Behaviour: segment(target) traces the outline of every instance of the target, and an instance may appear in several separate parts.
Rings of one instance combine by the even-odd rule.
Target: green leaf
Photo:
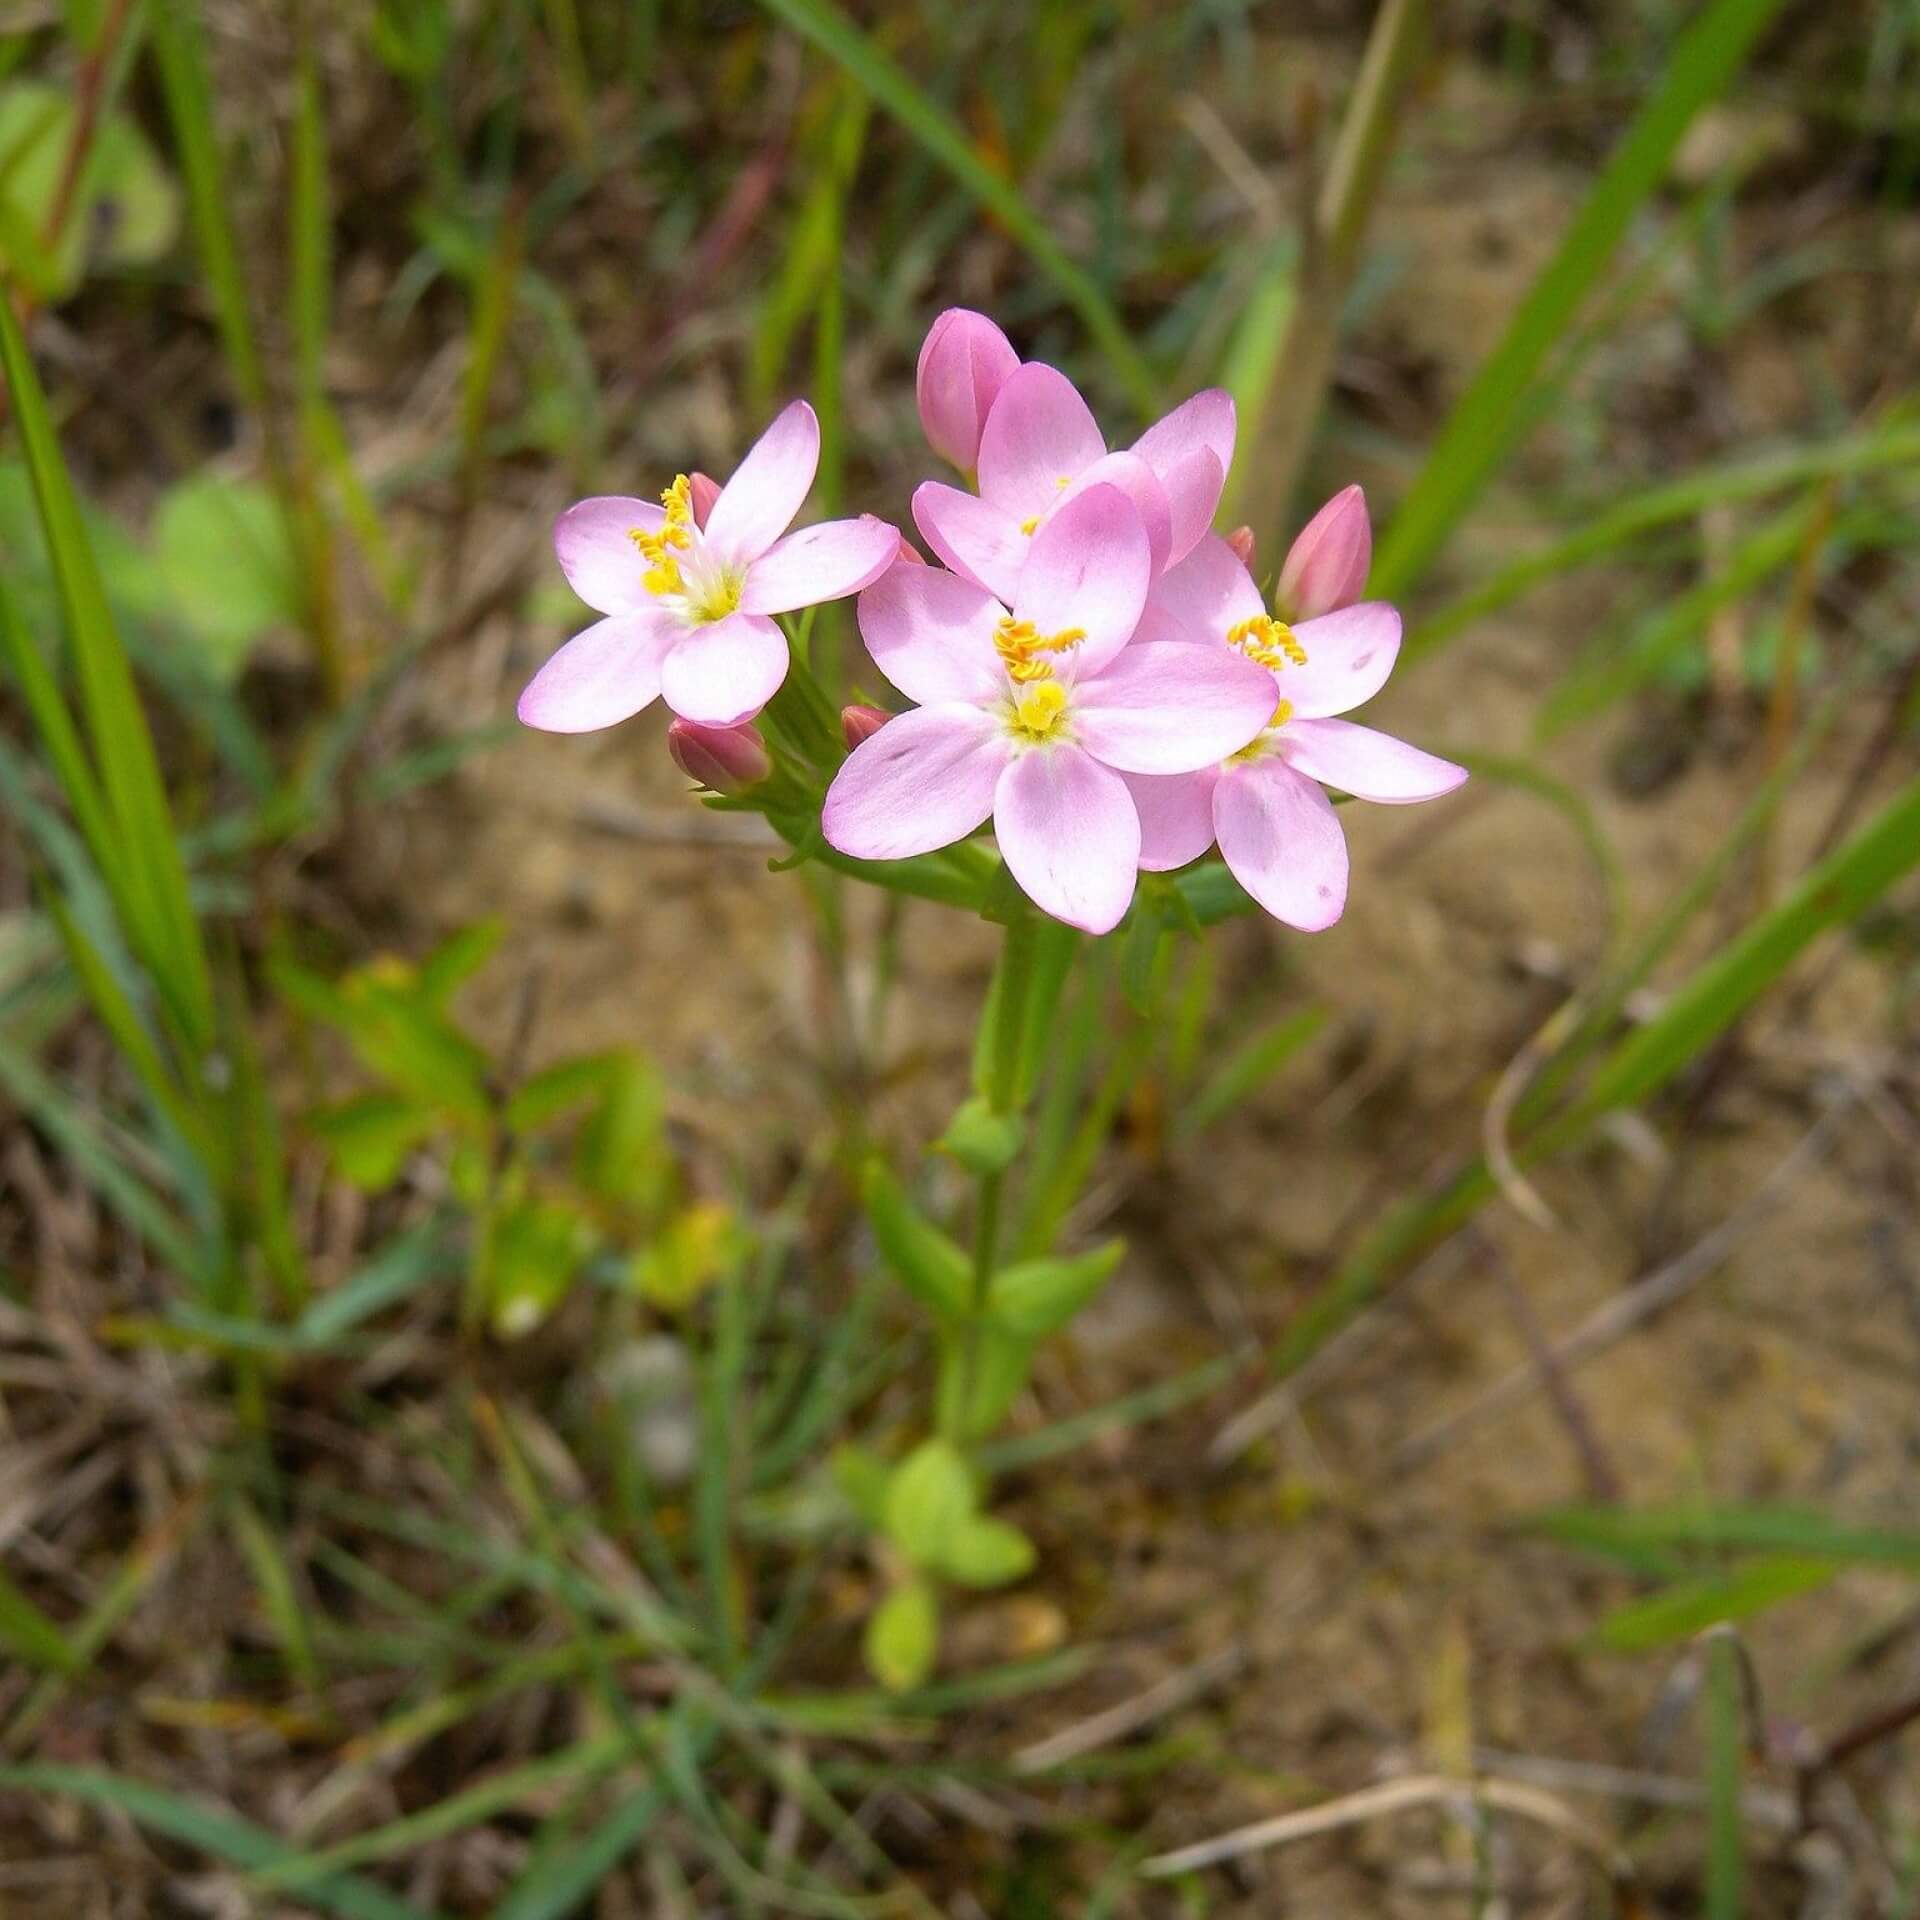
[[[491,1325],[498,1336],[511,1341],[532,1332],[562,1300],[594,1241],[593,1229],[575,1208],[561,1201],[536,1197],[507,1208],[492,1222],[486,1234],[483,1253],[488,1277],[487,1295]]]
[[[575,1176],[588,1194],[642,1217],[651,1217],[667,1204],[675,1188],[675,1170],[665,1137],[665,1084],[656,1066],[640,1054],[622,1050],[609,1058],[606,1095],[581,1126],[574,1154]]]
[[[933,1588],[924,1581],[912,1580],[892,1590],[870,1616],[864,1636],[864,1654],[868,1669],[887,1691],[901,1694],[919,1685],[931,1675],[938,1649],[939,1631],[938,1603]]]
[[[1689,1639],[1713,1625],[1749,1619],[1783,1601],[1825,1586],[1841,1571],[1840,1563],[1793,1556],[1757,1560],[1726,1574],[1685,1583],[1632,1602],[1612,1612],[1586,1635],[1587,1645],[1612,1652],[1639,1652]]]
[[[1704,1689],[1708,1827],[1704,1920],[1741,1920],[1743,1910],[1744,1849],[1743,1828],[1743,1721],[1745,1716],[1739,1645],[1731,1630],[1715,1634],[1708,1643],[1706,1684]]]
[[[1013,184],[984,160],[962,128],[937,104],[831,0],[761,0],[766,9],[819,46],[913,136],[1020,245],[1078,313],[1144,419],[1159,409],[1160,381],[1134,344],[1131,332],[1097,283],[1062,250],[1048,225]]]
[[[959,1450],[943,1439],[927,1439],[894,1468],[888,1482],[885,1505],[886,1530],[910,1563],[923,1568],[940,1566],[948,1546],[975,1511],[976,1495],[970,1472]]]
[[[1034,1343],[1030,1337],[1017,1334],[990,1319],[982,1324],[974,1352],[972,1372],[966,1382],[965,1404],[956,1412],[959,1431],[970,1441],[982,1438],[997,1426],[1030,1378]],[[958,1375],[950,1370],[942,1375],[942,1390],[950,1395],[959,1391]]]
[[[882,1257],[911,1295],[934,1312],[953,1319],[970,1311],[973,1281],[972,1262],[960,1247],[919,1212],[885,1164],[877,1159],[869,1161],[863,1180],[863,1202]]]
[[[430,954],[419,966],[419,989],[442,1011],[459,987],[469,979],[495,954],[506,932],[506,921],[499,917],[487,917],[457,931]]]
[[[0,1571],[0,1646],[26,1665],[46,1672],[69,1674],[79,1672],[84,1664],[59,1627]]]
[[[937,1145],[973,1174],[980,1175],[1003,1172],[1021,1151],[1025,1136],[1025,1126],[1018,1116],[996,1113],[987,1098],[975,1095],[960,1106]]]
[[[989,1291],[988,1310],[993,1320],[1006,1331],[1029,1340],[1050,1335],[1068,1322],[1102,1289],[1124,1254],[1124,1243],[1116,1239],[1086,1254],[1070,1257],[1048,1257],[1021,1262],[995,1275]]]
[[[1532,420],[1523,403],[1550,352],[1562,340],[1582,303],[1601,279],[1640,207],[1661,183],[1676,147],[1699,110],[1722,91],[1779,8],[1781,0],[1716,0],[1696,10],[1662,66],[1658,80],[1545,268],[1432,445],[1376,556],[1369,591],[1384,599],[1404,597],[1516,444],[1518,427]]]
[[[890,1470],[884,1461],[869,1450],[852,1443],[845,1443],[835,1449],[828,1467],[835,1484],[864,1523],[877,1532],[886,1528],[886,1507]]]
[[[569,1110],[606,1096],[625,1068],[621,1054],[612,1052],[569,1058],[526,1078],[508,1100],[504,1118],[517,1132],[537,1131]]]
[[[303,1856],[264,1830],[224,1810],[96,1769],[51,1765],[0,1767],[0,1790],[67,1796],[129,1818],[149,1832],[194,1849],[225,1866],[250,1871],[287,1867]],[[433,1915],[354,1875],[336,1874],[301,1887],[302,1903],[341,1920],[436,1920]]]
[[[1529,1520],[1528,1530],[1633,1565],[1647,1553],[1689,1549],[1702,1553],[1750,1552],[1888,1566],[1920,1574],[1920,1531],[1859,1524],[1816,1509],[1764,1504],[1642,1509],[1569,1507]]]
[[[1031,1541],[1018,1528],[990,1516],[977,1516],[967,1521],[949,1542],[938,1570],[961,1585],[977,1588],[994,1588],[1019,1580],[1032,1570],[1037,1556]]]
[[[374,1093],[307,1114],[304,1125],[326,1147],[344,1179],[367,1192],[383,1192],[395,1182],[411,1152],[443,1124],[437,1109],[401,1095]]]
[[[311,1302],[292,1329],[301,1347],[323,1351],[373,1315],[413,1294],[448,1270],[449,1257],[432,1222],[392,1239],[343,1283]]]
[[[1261,1031],[1225,1059],[1181,1113],[1175,1127],[1175,1137],[1188,1140],[1218,1122],[1273,1077],[1324,1029],[1328,1017],[1325,1008],[1310,1006],[1285,1015]]]
[[[157,557],[180,620],[199,648],[202,664],[215,679],[229,682],[239,674],[256,643],[275,629],[298,624],[302,609],[297,560],[288,547],[285,522],[273,496],[255,484],[201,473],[167,490],[156,516],[153,533]]]

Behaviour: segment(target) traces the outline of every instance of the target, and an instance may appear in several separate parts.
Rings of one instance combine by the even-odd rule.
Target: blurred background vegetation
[[[0,653],[0,1914],[230,1916],[1581,1914],[1896,1916],[1920,1911],[1920,1402],[1920,957],[1917,288],[1920,272],[1920,5],[1730,0],[835,5],[830,0],[1,0]],[[989,933],[769,865],[759,820],[692,806],[649,717],[590,741],[516,736],[512,695],[580,615],[550,560],[551,516],[575,497],[729,468],[780,400],[810,396],[825,436],[812,512],[906,512],[922,474],[912,360],[934,311],[972,304],[1084,383],[1117,442],[1198,385],[1230,386],[1242,427],[1227,513],[1255,528],[1267,572],[1317,501],[1361,479],[1381,530],[1372,592],[1402,603],[1410,641],[1384,717],[1478,776],[1447,809],[1354,817],[1355,906],[1323,937],[1236,922],[1202,944],[1146,915],[1078,973],[1033,1152],[1089,1181],[1072,1219],[1023,1218],[1021,1244],[1125,1235],[1128,1257],[1072,1338],[1051,1346],[991,1459],[1038,1567],[954,1606],[931,1682],[890,1695],[862,1670],[861,1628],[895,1570],[863,1534],[859,1461],[897,1450],[928,1361],[861,1220],[854,1173],[874,1149],[909,1167],[960,1096]],[[822,616],[815,659],[845,695],[876,692],[844,612]]]

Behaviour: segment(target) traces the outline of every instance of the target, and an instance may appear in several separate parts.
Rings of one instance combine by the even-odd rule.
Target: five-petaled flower
[[[1302,931],[1320,931],[1337,921],[1345,906],[1350,864],[1343,829],[1321,783],[1370,802],[1405,804],[1437,798],[1464,782],[1467,770],[1381,732],[1338,718],[1385,685],[1402,638],[1399,614],[1383,602],[1352,604],[1290,625],[1268,612],[1249,573],[1226,542],[1211,535],[1157,584],[1141,630],[1163,644],[1184,642],[1202,657],[1241,656],[1269,670],[1275,706],[1259,737],[1202,771],[1169,778],[1128,775],[1142,828],[1141,864],[1148,871],[1176,870],[1216,842],[1228,868],[1252,897],[1274,917]],[[1356,593],[1364,582],[1351,577],[1351,525],[1343,531],[1342,579]],[[1336,591],[1330,579],[1321,579],[1322,594]]]
[[[897,529],[871,516],[833,521],[786,533],[812,485],[819,454],[819,425],[810,405],[796,400],[777,417],[711,501],[683,474],[654,503],[616,495],[584,499],[561,515],[554,530],[557,557],[576,593],[605,617],[560,647],[528,685],[517,707],[523,723],[563,734],[596,730],[626,719],[662,696],[677,715],[705,726],[728,727],[752,718],[783,683],[789,663],[788,644],[771,616],[858,593],[892,566],[901,546]]]
[[[957,843],[992,818],[999,849],[1014,879],[1046,913],[1093,934],[1117,926],[1132,900],[1141,849],[1141,823],[1124,776],[1189,774],[1246,747],[1272,713],[1271,674],[1234,650],[1135,639],[1153,571],[1149,537],[1129,496],[1098,483],[1078,492],[1037,530],[1009,601],[939,568],[898,566],[861,594],[861,635],[881,673],[919,706],[891,720],[854,749],[827,792],[822,825],[828,843],[856,859],[902,859]]]
[[[1152,572],[1156,575],[1185,556],[1212,524],[1234,449],[1235,419],[1232,397],[1219,389],[1198,393],[1150,428],[1128,451],[1109,453],[1092,411],[1066,376],[1044,363],[1028,362],[1004,378],[978,439],[978,495],[936,482],[925,483],[913,494],[913,516],[923,536],[949,568],[1004,601],[1011,600],[1035,535],[1066,504],[1092,485],[1116,486],[1132,500],[1148,537]]]

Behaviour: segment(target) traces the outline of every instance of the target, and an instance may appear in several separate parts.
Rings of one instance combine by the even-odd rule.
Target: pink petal
[[[1231,628],[1265,613],[1264,603],[1250,573],[1223,539],[1206,534],[1185,558],[1166,572],[1152,587],[1151,601],[1197,638],[1221,643]]]
[[[1082,471],[1060,497],[1056,511],[1094,485],[1113,485],[1131,500],[1149,538],[1150,578],[1158,575],[1167,563],[1171,540],[1171,513],[1165,489],[1148,465],[1130,452],[1107,454]]]
[[[720,489],[719,483],[703,472],[695,470],[689,477],[689,504],[695,526],[704,531]]]
[[[785,638],[771,620],[760,615],[737,612],[720,621],[685,631],[666,657],[661,670],[661,692],[677,715],[707,726],[730,727],[753,717],[782,685],[790,662]]]
[[[1162,476],[1171,516],[1170,565],[1184,558],[1209,532],[1224,489],[1225,472],[1211,447],[1197,447],[1173,463]]]
[[[1075,739],[1098,760],[1128,773],[1177,774],[1212,766],[1250,744],[1271,722],[1275,699],[1273,675],[1230,649],[1133,641],[1096,674],[1080,676],[1071,694],[1070,719]]]
[[[1008,679],[994,643],[994,633],[1003,611],[999,603],[973,583],[935,568],[900,565],[894,567],[860,595],[856,614],[862,638],[877,668],[902,692],[921,705],[997,700],[1005,694]]]
[[[647,567],[629,536],[634,529],[657,533],[666,516],[658,503],[622,496],[598,496],[582,500],[562,513],[555,522],[554,543],[559,564],[577,595],[596,611],[612,614],[630,613],[648,605],[652,599],[642,583]]]
[[[1139,821],[1128,789],[1120,776],[1072,746],[1048,746],[1018,754],[1000,776],[993,803],[995,832],[1007,867],[1023,890],[1045,913],[1091,934],[1106,934],[1124,917],[1133,896],[1141,842]]]
[[[550,658],[524,690],[517,705],[518,718],[529,727],[560,733],[588,732],[611,726],[646,707],[661,693],[662,658],[682,629],[667,617],[650,610],[604,619],[575,636]]]
[[[1275,594],[1276,606],[1288,620],[1312,619],[1355,603],[1364,590],[1371,559],[1371,534],[1363,490],[1354,484],[1328,500],[1296,538],[1283,565]]]
[[[1299,623],[1292,632],[1307,655],[1306,666],[1287,665],[1275,671],[1278,687],[1298,718],[1317,718],[1346,712],[1372,697],[1388,680],[1400,647],[1402,627],[1399,613],[1386,602],[1369,602]]]
[[[750,563],[764,554],[790,525],[811,487],[819,459],[819,426],[813,410],[805,401],[794,401],[776,417],[722,488],[708,516],[704,535],[723,556],[737,563]]]
[[[1321,931],[1335,923],[1344,911],[1348,880],[1348,858],[1343,831],[1331,802],[1317,786],[1294,773],[1282,759],[1270,757],[1222,770],[1214,795],[1214,822],[1222,857],[1237,880],[1269,914],[1300,931]]]
[[[1185,866],[1205,852],[1214,842],[1213,801],[1219,770],[1210,768],[1195,773],[1166,776],[1132,774],[1124,776],[1141,824],[1140,868],[1144,871],[1172,871]]]
[[[1321,718],[1288,721],[1279,734],[1286,760],[1305,775],[1359,798],[1383,804],[1410,804],[1437,798],[1459,787],[1468,777],[1466,769],[1376,730],[1340,719]]]
[[[924,432],[933,449],[965,473],[976,465],[983,424],[1002,386],[1020,364],[1017,354],[1000,328],[983,314],[955,307],[939,314],[928,332],[916,367],[916,395]]]
[[[942,704],[897,715],[853,750],[834,778],[825,798],[822,821],[825,839],[840,852],[859,859],[906,858],[956,843],[981,826],[993,809],[996,784],[1012,748],[998,721],[971,705]]]
[[[871,515],[813,525],[785,536],[750,566],[739,604],[742,612],[772,615],[842,598],[864,589],[892,566],[901,549],[898,530]]]
[[[1236,419],[1234,402],[1226,390],[1212,389],[1194,395],[1147,430],[1132,450],[1147,462],[1166,486],[1174,512],[1174,561],[1180,559],[1210,527],[1236,447]],[[1218,466],[1217,478],[1206,463],[1195,463],[1191,457],[1204,449]]]
[[[989,413],[981,439],[978,468],[980,493],[1018,521],[1046,514],[1080,471],[1105,455],[1106,445],[1091,411],[1067,377],[1045,363],[1025,363],[1007,379]]]
[[[1077,627],[1085,636],[1069,655],[1074,672],[1081,676],[1096,671],[1122,649],[1133,633],[1144,608],[1150,575],[1150,552],[1147,534],[1131,501],[1115,487],[1101,485],[1079,494],[1039,527],[1020,577],[1012,611],[1047,636]]]
[[[911,502],[915,523],[938,557],[959,576],[994,594],[1004,604],[1010,603],[1031,544],[1012,515],[986,500],[938,482],[926,482],[916,489]]]

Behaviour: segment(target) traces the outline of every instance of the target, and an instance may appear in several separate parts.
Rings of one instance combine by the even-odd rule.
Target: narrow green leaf
[[[1069,258],[1018,188],[984,161],[961,127],[939,106],[831,0],[761,0],[767,10],[820,47],[908,131],[965,190],[1002,224],[1077,312],[1144,419],[1158,410],[1159,380],[1134,344],[1129,329],[1091,276]]]
[[[1226,1058],[1179,1115],[1174,1130],[1176,1139],[1190,1139],[1218,1122],[1273,1077],[1322,1031],[1328,1018],[1325,1008],[1310,1006],[1281,1017]]]
[[[1837,1562],[1785,1556],[1753,1561],[1729,1573],[1686,1582],[1626,1604],[1606,1616],[1585,1637],[1586,1645],[1612,1652],[1632,1654],[1690,1639],[1715,1624],[1740,1622],[1768,1610],[1782,1602],[1828,1585],[1841,1569]]]
[[[1649,1550],[1691,1549],[1700,1552],[1748,1552],[1892,1567],[1920,1574],[1920,1531],[1859,1524],[1816,1509],[1778,1505],[1725,1505],[1635,1510],[1572,1507],[1529,1520],[1527,1529],[1595,1553],[1628,1560]]]
[[[935,1313],[957,1318],[970,1311],[973,1266],[965,1251],[921,1213],[883,1162],[870,1161],[863,1179],[863,1203],[881,1255],[909,1293]]]
[[[1708,1834],[1704,1920],[1741,1920],[1744,1906],[1743,1763],[1742,1723],[1744,1714],[1739,1646],[1730,1630],[1715,1633],[1708,1639],[1705,1697]]]
[[[989,1289],[988,1312],[997,1325],[1022,1339],[1035,1340],[1061,1329],[1098,1294],[1117,1267],[1124,1252],[1124,1243],[1116,1239],[1082,1256],[1035,1258],[1006,1268],[995,1275]]]
[[[1443,428],[1394,518],[1377,556],[1369,591],[1383,598],[1401,598],[1419,577],[1514,446],[1513,424],[1521,416],[1527,391],[1609,263],[1640,207],[1663,179],[1672,155],[1698,111],[1722,91],[1779,8],[1780,0],[1715,0],[1695,13],[1664,63],[1658,80],[1555,252]]]
[[[260,1601],[290,1672],[308,1695],[319,1697],[326,1682],[309,1633],[304,1607],[280,1541],[248,1500],[236,1494],[229,1498],[228,1511],[234,1538],[248,1564]]]
[[[302,1857],[264,1830],[228,1812],[149,1785],[90,1768],[49,1765],[0,1767],[0,1789],[66,1796],[129,1818],[150,1832],[189,1847],[229,1867],[255,1871],[286,1867]],[[332,1875],[302,1887],[302,1900],[319,1911],[346,1920],[436,1920],[434,1915],[352,1875]]]
[[[26,1665],[43,1671],[71,1675],[81,1670],[83,1663],[63,1632],[31,1599],[0,1571],[0,1645]]]

